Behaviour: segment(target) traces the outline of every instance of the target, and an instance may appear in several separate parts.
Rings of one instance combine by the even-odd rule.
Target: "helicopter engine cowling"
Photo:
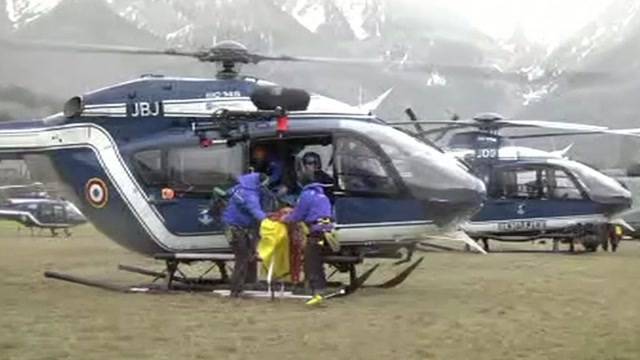
[[[310,97],[309,93],[302,89],[288,88],[277,86],[258,86],[253,92],[250,97],[253,104],[260,110],[273,110],[279,107],[287,111],[303,111],[307,109],[310,101]]]

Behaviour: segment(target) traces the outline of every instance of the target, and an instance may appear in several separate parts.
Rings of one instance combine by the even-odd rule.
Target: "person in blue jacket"
[[[269,178],[269,186],[272,188],[283,186],[284,168],[284,162],[275,154],[274,150],[269,150],[266,146],[258,145],[253,151],[251,162],[251,164],[255,171],[266,174]]]
[[[304,251],[304,269],[305,277],[308,281],[309,285],[314,293],[322,293],[326,287],[326,278],[324,270],[322,253],[326,235],[332,233],[334,226],[332,216],[332,207],[328,197],[325,195],[322,183],[314,182],[313,172],[306,172],[299,176],[299,181],[304,185],[297,204],[291,213],[283,217],[282,221],[286,223],[291,223],[304,222],[308,228],[309,232]]]
[[[266,215],[260,203],[261,195],[261,189],[264,183],[268,181],[267,177],[259,173],[249,173],[238,178],[238,184],[230,190],[230,197],[222,217],[224,223],[226,227],[226,236],[232,248],[235,258],[234,268],[231,280],[231,297],[238,297],[243,290],[244,284],[248,276],[255,278],[255,269],[249,272],[250,263],[255,263],[255,255],[260,223],[265,219]]]

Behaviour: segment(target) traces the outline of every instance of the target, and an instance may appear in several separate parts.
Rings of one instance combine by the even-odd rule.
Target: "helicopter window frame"
[[[331,176],[335,182],[335,177],[333,174],[333,156],[335,147],[332,134],[329,132],[311,132],[307,133],[298,133],[282,138],[269,136],[265,137],[257,137],[248,142],[248,154],[246,159],[247,169],[251,171],[256,171],[253,156],[256,147],[261,146],[265,147],[271,151],[276,151],[276,158],[284,162],[282,177],[280,183],[290,189],[294,189],[298,186],[297,181],[298,173],[302,168],[302,156],[309,151],[314,151],[313,147],[319,146],[322,147],[329,146],[330,154],[327,158],[323,156],[323,150],[319,153],[323,165],[321,170]],[[284,146],[284,149],[278,149],[278,146]]]
[[[160,188],[169,187],[186,197],[210,197],[213,187],[231,187],[235,182],[237,177],[243,173],[246,156],[246,146],[241,143],[237,143],[232,146],[219,145],[203,148],[197,144],[185,143],[180,145],[169,144],[148,148],[139,149],[131,154],[129,158],[135,176],[141,184],[152,191]],[[211,164],[201,169],[206,169],[207,171],[187,168],[193,164],[199,164],[207,160],[212,160]],[[148,154],[156,157],[147,159],[157,163],[152,168],[143,162],[140,158]],[[195,158],[191,155],[191,151],[203,151]],[[197,178],[209,180],[205,182],[201,181],[192,181]],[[222,169],[212,175],[212,171]],[[230,165],[234,163],[240,164],[236,166]],[[221,165],[223,161],[227,165]]]
[[[134,173],[140,182],[149,187],[161,187],[168,184],[167,172],[165,171],[167,154],[162,148],[145,148],[133,153],[130,157],[130,162],[134,169]],[[159,166],[151,166],[146,160],[159,161]],[[158,156],[152,159],[148,158],[144,159],[149,153]]]
[[[181,193],[194,194],[205,194],[209,195],[214,187],[227,188],[234,184],[238,176],[242,174],[244,167],[244,159],[245,151],[242,144],[234,144],[234,146],[220,145],[214,145],[204,149],[199,146],[191,146],[169,147],[166,152],[166,168],[169,187]],[[199,163],[203,161],[214,161],[205,167],[206,171],[201,168],[188,168],[195,163]]]
[[[587,194],[582,184],[575,176],[575,175],[565,169],[556,166],[548,167],[548,170],[552,170],[556,173],[560,173],[562,177],[569,181],[573,186],[572,188],[564,186],[559,188],[558,184],[558,180],[559,176],[554,174],[556,184],[552,190],[550,188],[549,192],[553,192],[550,198],[557,200],[583,200],[588,198]],[[549,177],[547,173],[546,177],[548,182]],[[564,193],[556,191],[564,191]],[[548,186],[550,184],[545,184]]]
[[[38,204],[38,207],[36,213],[36,217],[43,223],[53,223],[57,220],[55,218],[54,205],[50,203],[42,203]]]
[[[490,197],[500,199],[541,200],[583,200],[588,198],[582,185],[572,173],[558,166],[537,164],[533,165],[511,164],[509,165],[497,166],[493,169],[488,188]],[[564,186],[560,190],[570,191],[560,195],[556,195],[557,185],[552,187],[549,178],[549,171],[553,171],[555,180],[558,178],[557,173],[570,182],[573,187],[571,188]],[[530,172],[534,174],[534,179],[524,179],[529,181],[520,183],[521,177],[518,175]],[[508,184],[505,180],[507,176],[511,177],[507,180],[512,184]],[[575,191],[572,195],[571,191]]]
[[[392,161],[383,150],[381,146],[373,141],[358,133],[349,131],[338,131],[333,134],[332,140],[334,148],[332,156],[333,166],[333,174],[337,192],[338,190],[352,195],[366,197],[395,197],[408,193],[405,185],[397,171]],[[339,142],[343,139],[349,139],[354,140],[362,144],[374,157],[370,158],[378,161],[378,165],[384,172],[386,176],[372,175],[377,178],[386,178],[390,187],[387,191],[378,191],[372,187],[362,188],[347,188],[345,180],[340,177],[344,175],[339,168],[340,160],[340,147]],[[367,157],[363,154],[357,157]],[[348,176],[357,176],[357,174],[351,174]],[[347,156],[350,153],[346,152]]]
[[[57,204],[52,204],[53,217],[54,221],[63,223],[67,221],[67,213],[64,205],[55,203]]]

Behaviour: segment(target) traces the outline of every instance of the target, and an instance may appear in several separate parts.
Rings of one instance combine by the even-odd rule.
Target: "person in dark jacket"
[[[230,198],[222,217],[227,229],[226,236],[232,248],[235,257],[234,270],[231,279],[231,297],[238,297],[243,290],[244,284],[248,276],[255,278],[255,269],[249,273],[250,264],[255,262],[255,254],[258,236],[259,224],[267,217],[260,204],[262,182],[261,178],[267,178],[259,173],[249,173],[238,178],[238,184],[230,190]]]
[[[266,174],[269,178],[269,186],[272,188],[278,188],[285,185],[283,183],[284,173],[284,163],[282,159],[278,158],[273,150],[269,151],[267,147],[259,145],[253,150],[251,161],[251,164],[255,171]]]
[[[311,288],[314,293],[322,293],[326,287],[326,278],[323,265],[322,251],[326,234],[333,232],[332,209],[331,204],[324,192],[322,184],[313,181],[313,174],[308,172],[302,175],[301,182],[306,183],[302,190],[297,204],[291,213],[285,216],[282,221],[286,223],[291,223],[304,222],[308,228],[309,232],[304,252],[304,269],[305,277],[308,281]]]
[[[304,154],[302,158],[302,162],[305,172],[309,172],[313,173],[314,181],[319,183],[326,187],[333,186],[333,177],[322,170],[322,165],[321,158],[319,154],[315,152],[309,151]]]

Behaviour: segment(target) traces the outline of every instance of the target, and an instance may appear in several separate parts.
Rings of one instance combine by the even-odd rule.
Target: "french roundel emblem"
[[[93,207],[98,208],[102,208],[107,204],[108,200],[108,190],[107,186],[104,181],[98,178],[91,178],[85,186],[85,196],[87,200]]]

